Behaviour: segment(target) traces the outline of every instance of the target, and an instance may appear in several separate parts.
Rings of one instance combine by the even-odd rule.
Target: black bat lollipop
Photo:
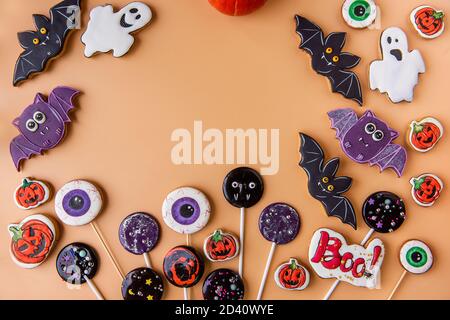
[[[299,164],[306,172],[308,176],[308,188],[310,193],[314,198],[322,203],[325,208],[328,215],[341,219],[343,223],[351,225],[355,229],[357,228],[355,211],[350,201],[345,197],[342,194],[349,190],[352,184],[352,179],[348,177],[336,177],[340,162],[339,158],[334,158],[324,164],[324,153],[321,147],[314,139],[307,135],[300,133],[301,142],[301,146],[300,150],[302,158]]]
[[[330,80],[333,92],[337,92],[349,99],[356,101],[361,105],[363,104],[362,92],[359,79],[355,73],[348,70],[358,65],[361,59],[353,54],[342,51],[346,38],[346,33],[342,32],[334,32],[325,37],[322,29],[307,19],[296,14],[296,31],[301,38],[302,42],[300,48],[308,52],[312,58],[312,68],[319,74],[325,76]]]
[[[80,10],[80,0],[64,0],[50,9],[50,19],[43,15],[34,14],[33,17],[36,28],[36,31],[27,31],[18,33],[18,39],[21,46],[24,50],[20,55],[16,63],[14,74],[13,85],[16,86],[21,82],[29,78],[32,74],[44,71],[49,61],[59,55],[62,51],[69,32],[77,27]]]

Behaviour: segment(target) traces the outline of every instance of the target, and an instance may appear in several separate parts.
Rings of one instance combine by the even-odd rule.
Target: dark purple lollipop
[[[404,221],[406,217],[406,209],[403,200],[396,195],[390,192],[377,192],[368,197],[364,203],[362,212],[364,220],[369,227],[379,233],[389,233],[398,229]]]
[[[228,269],[219,269],[210,273],[206,279],[203,285],[203,296],[205,300],[227,301],[232,300],[240,300],[244,299],[244,284],[240,276],[236,273]]]
[[[298,212],[292,207],[284,203],[275,203],[266,207],[262,212],[259,219],[259,229],[264,238],[272,243],[271,251],[270,251],[263,276],[258,294],[257,300],[261,300],[273,256],[277,245],[286,244],[294,240],[299,233],[300,225],[300,218]]]

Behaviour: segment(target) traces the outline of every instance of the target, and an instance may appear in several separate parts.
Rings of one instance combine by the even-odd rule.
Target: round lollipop
[[[232,300],[243,300],[245,291],[244,284],[240,276],[236,273],[228,269],[219,269],[210,273],[207,277],[203,285],[203,296],[205,300],[227,301]]]
[[[103,296],[96,287],[91,279],[95,276],[98,268],[98,260],[94,250],[88,245],[80,243],[72,243],[63,248],[57,256],[56,263],[57,272],[64,281],[71,284],[76,284],[80,285],[84,283],[88,284],[90,288],[96,296],[98,300],[104,300]]]
[[[273,256],[274,255],[276,246],[286,244],[294,240],[298,235],[300,227],[300,216],[294,208],[284,203],[274,203],[265,208],[262,212],[259,219],[259,228],[261,233],[266,240],[272,242],[272,246],[268,258],[258,294],[257,300],[261,300]]]
[[[224,196],[229,203],[235,207],[240,208],[240,236],[239,269],[239,273],[242,279],[243,277],[243,258],[244,250],[245,228],[245,209],[253,206],[261,200],[264,190],[264,184],[261,175],[253,169],[245,167],[241,167],[233,170],[225,177],[223,184],[223,192]]]
[[[421,274],[425,273],[430,270],[433,265],[433,256],[430,248],[424,242],[417,240],[410,240],[403,245],[400,251],[400,261],[404,269],[405,269],[397,283],[388,298],[390,301],[399,287],[408,272],[414,274]]]
[[[157,301],[161,300],[162,296],[164,292],[164,286],[162,278],[153,270],[149,268],[139,268],[134,270],[127,274],[122,284],[122,295],[125,300]]]
[[[119,265],[102,234],[101,233],[99,228],[94,220],[102,210],[103,204],[102,196],[97,187],[88,181],[80,180],[76,180],[68,183],[61,188],[57,193],[55,199],[55,210],[60,220],[65,224],[72,226],[82,226],[88,224],[90,224],[107,253],[117,272],[121,279],[124,280],[124,275]]]
[[[366,199],[363,205],[362,213],[365,223],[371,228],[365,237],[361,242],[361,246],[365,246],[374,232],[385,233],[391,233],[398,229],[403,223],[406,218],[406,209],[403,200],[396,195],[390,192],[381,191],[372,194]],[[324,300],[328,300],[340,282],[341,281],[337,279],[324,298]]]
[[[170,250],[166,255],[163,262],[163,268],[166,279],[173,285],[177,287],[184,288],[185,300],[188,300],[188,293],[187,289],[196,285],[202,277],[205,269],[203,258],[198,254],[194,248],[187,246],[179,246]]]
[[[149,256],[149,252],[155,247],[158,242],[160,234],[160,230],[159,225],[155,218],[146,213],[138,212],[139,213],[134,213],[126,217],[119,226],[119,240],[123,247],[129,252],[136,255],[143,255],[148,268],[152,268]]]

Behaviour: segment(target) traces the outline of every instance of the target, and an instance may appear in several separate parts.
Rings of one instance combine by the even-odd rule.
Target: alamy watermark
[[[171,141],[176,143],[172,149],[171,154],[172,162],[177,165],[259,165],[261,175],[275,175],[279,172],[280,134],[280,129],[228,129],[222,130],[214,128],[205,129],[202,121],[194,121],[192,131],[185,128],[181,128],[174,130],[171,136]]]

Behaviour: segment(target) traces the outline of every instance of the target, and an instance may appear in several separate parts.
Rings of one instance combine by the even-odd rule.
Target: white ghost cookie
[[[419,73],[425,73],[425,64],[419,51],[415,49],[409,53],[407,36],[400,28],[392,27],[387,29],[382,33],[381,40],[381,47],[383,56],[383,60],[377,60],[371,63],[370,68],[370,87],[373,91],[377,89],[382,93],[387,93],[390,99],[394,103],[398,103],[402,101],[412,102],[414,94],[414,89],[418,82],[418,77]]]
[[[152,20],[152,11],[147,5],[141,2],[133,2],[124,7],[118,12],[115,13],[111,5],[100,6],[93,9],[90,14],[90,20],[86,31],[80,39],[85,46],[85,56],[90,57],[99,52],[105,53],[113,50],[113,57],[120,57],[126,54],[131,48],[134,42],[134,38],[132,34],[145,26]]]

